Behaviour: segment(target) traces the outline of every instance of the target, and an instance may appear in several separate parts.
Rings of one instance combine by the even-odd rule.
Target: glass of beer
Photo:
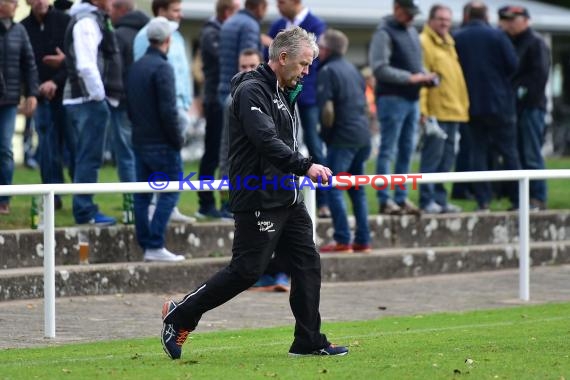
[[[79,264],[89,264],[89,236],[88,231],[79,231],[78,235],[79,251]]]

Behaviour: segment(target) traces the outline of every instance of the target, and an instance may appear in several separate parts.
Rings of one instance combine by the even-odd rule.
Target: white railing
[[[212,191],[225,190],[221,180],[211,182],[214,190],[207,188],[200,189],[200,181],[185,182],[181,184],[177,181],[170,183],[162,190],[153,190],[147,182],[127,183],[54,184],[14,185],[0,186],[0,195],[43,195],[44,201],[44,323],[45,337],[55,338],[55,217],[54,194],[135,193],[165,191],[169,192],[182,191],[194,191],[191,186],[202,191]],[[537,179],[559,179],[570,178],[570,169],[560,169],[558,170],[536,170],[473,172],[447,173],[424,173],[419,179],[415,173],[415,178],[405,177],[406,184],[414,182],[418,184],[425,183],[518,181],[519,185],[519,298],[524,301],[529,301],[530,295],[529,272],[530,268],[529,235],[529,181]],[[316,226],[316,209],[315,192],[305,187],[305,203],[313,221],[314,237]],[[387,183],[393,183],[392,178],[401,180],[402,175],[387,175],[382,178],[376,178],[375,184],[380,187]],[[342,186],[346,186],[348,179],[355,186],[357,177],[343,177]],[[360,178],[367,177],[369,186],[376,175],[360,176]],[[340,185],[335,178],[333,186]]]

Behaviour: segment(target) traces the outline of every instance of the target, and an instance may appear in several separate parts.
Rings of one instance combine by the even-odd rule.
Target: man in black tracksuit
[[[320,331],[320,318],[319,309],[321,274],[320,259],[313,240],[312,223],[299,192],[297,176],[306,175],[315,181],[322,177],[325,184],[332,173],[327,167],[313,163],[298,152],[297,134],[299,126],[294,104],[301,87],[299,82],[308,72],[309,66],[319,53],[313,36],[298,27],[279,33],[271,45],[269,62],[250,72],[237,75],[232,80],[232,93],[233,101],[230,111],[230,207],[234,215],[236,228],[231,263],[179,302],[169,301],[164,304],[162,340],[164,350],[173,359],[180,358],[182,345],[191,331],[195,329],[203,313],[224,303],[251,286],[264,271],[274,252],[285,259],[291,271],[291,284],[290,305],[296,320],[294,341],[289,351],[290,355],[346,355],[347,348],[333,346]]]

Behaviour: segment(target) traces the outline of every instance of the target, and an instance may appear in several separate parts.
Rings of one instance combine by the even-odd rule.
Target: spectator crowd
[[[301,133],[311,162],[329,167],[335,173],[366,174],[365,163],[375,155],[375,174],[410,174],[413,153],[419,151],[421,173],[465,171],[544,169],[544,158],[541,152],[545,134],[546,86],[551,63],[549,47],[531,25],[531,16],[526,8],[511,4],[498,10],[499,25],[490,25],[488,8],[483,1],[473,0],[464,6],[461,25],[453,26],[451,8],[444,3],[432,5],[419,32],[414,20],[420,12],[417,0],[394,0],[392,13],[381,18],[370,38],[368,66],[357,68],[348,59],[349,38],[342,31],[330,28],[300,0],[275,0],[281,17],[273,22],[265,34],[261,27],[270,0],[216,0],[212,17],[204,22],[195,52],[188,48],[190,39],[178,27],[182,17],[181,0],[152,0],[152,18],[135,8],[135,0],[82,0],[73,4],[69,1],[27,0],[31,13],[19,23],[13,20],[19,0],[0,0],[0,160],[0,185],[11,185],[14,169],[12,142],[18,112],[34,126],[38,136],[37,160],[43,183],[65,183],[65,171],[73,183],[96,183],[106,149],[111,148],[120,182],[146,181],[152,172],[163,172],[173,179],[183,170],[180,152],[192,128],[188,109],[199,98],[206,123],[203,154],[199,166],[199,179],[220,179],[243,165],[227,153],[233,135],[228,132],[228,120],[236,116],[232,106],[233,78],[268,61],[269,47],[280,31],[299,26],[311,34],[320,48],[302,82],[286,90],[296,109],[292,123]],[[228,193],[199,192],[199,209],[194,216],[183,215],[177,208],[178,193],[138,194],[134,197],[135,223],[138,241],[148,261],[180,261],[184,257],[166,250],[164,236],[168,222],[191,223],[197,219],[234,219]],[[487,211],[498,189],[485,182],[454,184],[450,196],[442,184],[421,184],[418,206],[409,199],[407,186],[377,190],[378,212],[387,215],[454,213],[463,211],[450,199],[475,199],[478,211]],[[317,191],[318,217],[331,217],[334,229],[333,240],[321,246],[321,253],[369,252],[371,248],[367,202],[364,188],[348,190],[356,223],[355,235],[350,232],[344,193],[335,189]],[[101,212],[92,194],[73,195],[72,208],[76,224],[113,225],[116,219]],[[547,208],[546,181],[531,181],[529,204],[534,211]],[[275,269],[265,273],[262,287],[287,286],[278,262]],[[519,207],[517,184],[507,182],[499,192],[510,199],[512,211]],[[10,197],[0,197],[0,215],[10,213]],[[200,81],[192,71],[192,54],[202,63]],[[64,206],[60,197],[56,197],[56,210]]]

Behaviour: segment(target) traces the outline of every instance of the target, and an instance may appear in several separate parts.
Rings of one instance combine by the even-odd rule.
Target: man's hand
[[[319,164],[312,164],[306,174],[313,182],[317,182],[320,177],[322,185],[323,184],[327,184],[329,180],[329,177],[332,176],[332,172],[329,168]]]
[[[420,117],[419,122],[420,126],[426,125],[425,124],[427,120],[427,116],[423,114],[421,114]]]
[[[433,86],[435,83],[437,77],[437,73],[415,73],[410,76],[409,83],[412,84],[418,84],[424,86]]]
[[[269,35],[265,34],[261,34],[260,38],[261,40],[262,45],[265,47],[269,47],[271,43],[273,40]]]
[[[48,66],[54,69],[56,69],[60,67],[62,63],[65,59],[65,55],[63,51],[56,47],[56,54],[52,55],[47,55],[42,58],[42,62]]]
[[[44,82],[40,85],[39,90],[40,94],[47,99],[50,100],[54,97],[58,87],[56,83],[51,80],[47,80],[49,81]]]
[[[26,117],[31,117],[33,114],[36,108],[37,104],[37,100],[35,96],[30,96],[25,99],[23,105],[21,109],[22,110],[22,114]]]

